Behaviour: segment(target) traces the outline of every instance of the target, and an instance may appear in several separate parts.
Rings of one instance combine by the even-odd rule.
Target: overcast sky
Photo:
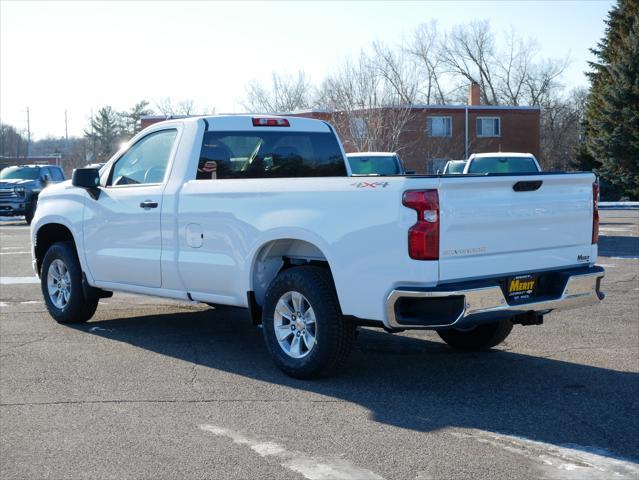
[[[2,122],[26,129],[26,107],[30,107],[32,135],[36,138],[64,135],[64,110],[68,111],[69,135],[80,135],[92,110],[108,104],[118,109],[126,109],[144,98],[152,102],[166,96],[175,100],[192,99],[198,104],[214,107],[218,113],[240,111],[245,84],[252,79],[268,80],[272,71],[293,73],[303,68],[316,83],[343,59],[356,54],[376,39],[393,44],[410,35],[420,23],[437,20],[441,29],[478,19],[488,19],[496,32],[506,31],[513,25],[522,36],[536,38],[545,57],[571,58],[571,64],[563,79],[567,85],[587,85],[584,72],[591,57],[590,50],[604,34],[604,18],[614,2],[606,1],[397,2],[178,2],[30,2],[1,0],[0,5],[0,116]]]

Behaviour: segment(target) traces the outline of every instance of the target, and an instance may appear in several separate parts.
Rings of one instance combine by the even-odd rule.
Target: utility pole
[[[26,108],[27,120],[27,142],[26,157],[28,158],[30,155],[30,143],[31,139],[30,126],[30,118],[29,107]]]
[[[68,123],[67,114],[67,110],[66,108],[64,112],[65,126],[65,149],[68,149]]]

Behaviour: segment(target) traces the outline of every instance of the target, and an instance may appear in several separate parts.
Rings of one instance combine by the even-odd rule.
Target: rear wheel
[[[290,268],[278,275],[270,285],[265,297],[263,312],[263,333],[269,353],[278,367],[289,375],[298,378],[309,378],[327,376],[336,372],[345,362],[355,340],[356,327],[343,318],[333,283],[329,272],[324,268],[312,266]]]
[[[460,330],[454,329],[437,331],[438,335],[450,346],[456,349],[468,351],[485,350],[495,346],[499,344],[505,340],[511,332],[513,325],[510,320],[502,320],[502,321],[481,325],[469,330]]]
[[[82,272],[73,243],[69,241],[54,243],[47,251],[44,257],[41,273],[41,287],[47,308],[51,316],[59,323],[82,323],[88,321],[94,314],[99,301],[97,297],[85,298],[82,286]]]

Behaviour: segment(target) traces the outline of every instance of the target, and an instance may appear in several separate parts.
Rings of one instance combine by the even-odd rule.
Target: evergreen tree
[[[619,194],[634,199],[639,199],[639,0],[618,0],[617,4],[610,12],[607,21],[606,35],[593,51],[599,61],[590,63],[592,71],[588,73],[591,83],[591,91],[587,102],[584,123],[587,150],[601,166],[598,170],[602,178],[614,186]]]
[[[89,151],[92,152],[92,160],[95,162],[104,162],[117,150],[118,144],[122,137],[121,119],[117,112],[110,106],[105,106],[100,109],[90,122],[90,128],[84,131],[85,135],[89,141]]]
[[[120,113],[122,119],[123,131],[127,136],[132,137],[141,130],[141,118],[145,116],[151,115],[155,112],[149,107],[149,102],[145,100],[142,100],[134,106],[131,110]]]

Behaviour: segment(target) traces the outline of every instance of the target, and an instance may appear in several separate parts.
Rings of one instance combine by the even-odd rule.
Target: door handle
[[[159,203],[148,200],[145,201],[140,203],[140,207],[145,209],[156,208],[158,207],[158,204]]]

